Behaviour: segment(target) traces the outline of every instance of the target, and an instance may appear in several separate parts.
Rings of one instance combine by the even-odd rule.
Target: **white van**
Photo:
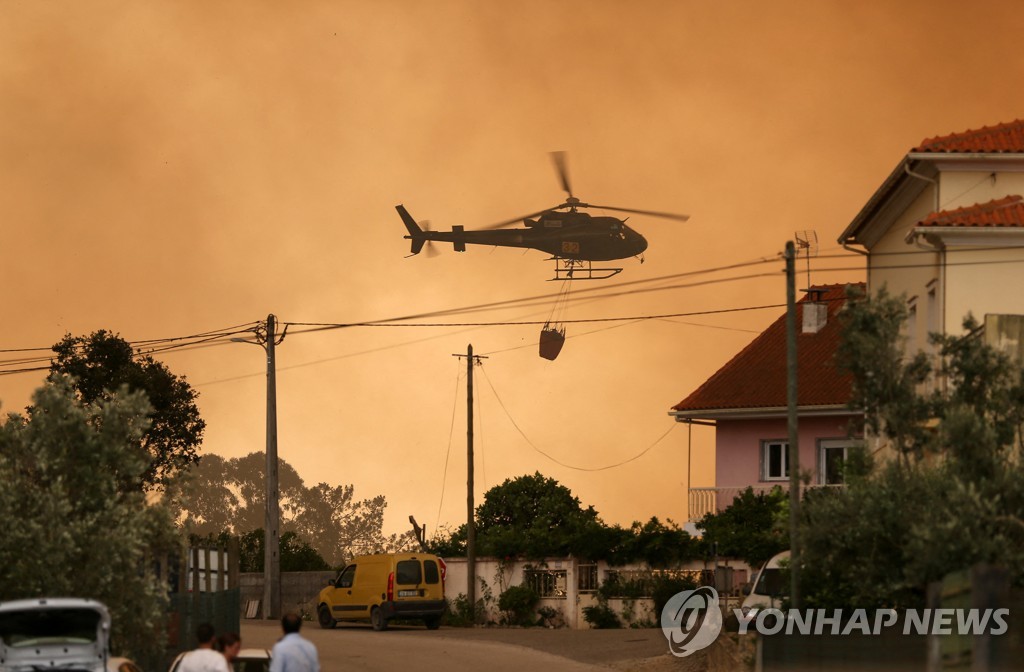
[[[77,598],[39,598],[0,602],[0,670],[9,671],[55,670],[73,670],[77,672],[107,672],[109,659],[108,642],[110,633],[111,619],[106,606],[94,600]],[[118,669],[131,662],[118,659]]]
[[[742,603],[741,610],[745,614],[752,609],[781,608],[782,602],[789,594],[789,588],[788,581],[784,581],[783,570],[788,564],[791,552],[787,550],[779,553],[768,560],[759,571],[752,586],[751,590]]]

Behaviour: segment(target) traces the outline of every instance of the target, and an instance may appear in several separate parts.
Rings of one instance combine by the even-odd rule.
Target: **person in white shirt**
[[[214,649],[215,638],[213,626],[208,623],[199,624],[196,633],[199,646],[194,650],[187,652],[182,658],[180,663],[177,667],[176,672],[231,672],[225,657]]]
[[[272,648],[270,672],[320,672],[318,653],[314,645],[299,634],[302,622],[301,618],[296,613],[289,613],[284,615],[281,622],[284,635]]]

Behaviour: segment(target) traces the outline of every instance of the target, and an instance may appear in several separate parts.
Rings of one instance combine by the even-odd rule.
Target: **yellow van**
[[[322,628],[334,628],[338,621],[362,620],[369,619],[374,629],[379,631],[387,629],[389,621],[394,618],[411,619],[423,619],[428,629],[438,629],[445,605],[444,596],[444,563],[436,556],[424,553],[397,553],[362,556],[357,557],[348,565],[320,592],[318,600],[318,621]]]

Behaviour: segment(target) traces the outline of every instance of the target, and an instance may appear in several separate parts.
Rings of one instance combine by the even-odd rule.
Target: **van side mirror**
[[[328,581],[328,585],[334,587],[335,585],[335,579],[331,579]]]

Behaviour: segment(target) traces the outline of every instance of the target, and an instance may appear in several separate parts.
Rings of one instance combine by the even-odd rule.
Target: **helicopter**
[[[625,219],[607,215],[592,215],[583,209],[594,208],[685,221],[689,219],[687,215],[592,204],[584,202],[574,196],[570,185],[564,152],[553,152],[552,156],[563,190],[568,194],[565,202],[551,207],[475,230],[467,230],[462,226],[453,226],[451,232],[434,231],[419,225],[401,204],[396,208],[409,233],[403,238],[411,240],[411,256],[419,253],[428,242],[435,241],[452,243],[455,251],[464,252],[469,244],[535,249],[548,253],[556,263],[556,277],[551,279],[604,279],[621,272],[622,268],[594,268],[592,263],[640,257],[649,245],[644,237],[625,223]],[[522,221],[526,228],[503,228]]]

